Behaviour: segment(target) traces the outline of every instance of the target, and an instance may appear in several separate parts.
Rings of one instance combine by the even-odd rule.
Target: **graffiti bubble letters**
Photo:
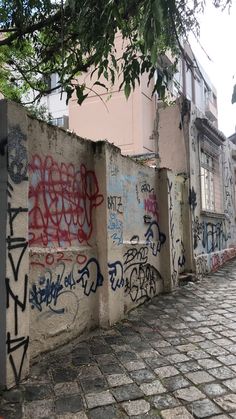
[[[108,196],[107,200],[108,202],[108,209],[119,213],[123,213],[123,207],[122,200],[121,196]]]
[[[148,264],[138,264],[135,266],[129,267],[125,270],[126,272],[126,276],[125,293],[129,294],[130,297],[133,302],[139,302],[144,301],[151,298],[155,296],[157,292],[157,281],[162,280],[160,273],[152,265]]]
[[[103,202],[103,197],[99,192],[98,182],[94,172],[86,169],[85,165],[81,165],[79,170],[76,170],[73,164],[58,163],[50,156],[43,158],[35,154],[29,166],[30,176],[29,201],[30,202],[29,221],[29,227],[30,245],[50,246],[56,244],[62,247],[69,245],[74,241],[81,243],[89,240],[93,231],[93,225],[92,214],[93,210]]]
[[[91,258],[87,263],[82,269],[78,270],[80,277],[76,282],[81,284],[84,290],[84,294],[88,297],[91,293],[91,292],[95,293],[98,287],[102,286],[104,278],[100,270],[100,266],[95,258]]]
[[[148,227],[148,228],[145,234],[146,244],[148,246],[152,249],[152,252],[155,257],[160,251],[162,246],[165,242],[166,241],[166,237],[164,233],[160,232],[159,226],[157,222],[155,221],[153,221]]]
[[[123,267],[121,262],[117,261],[113,263],[108,263],[109,274],[110,284],[111,282],[111,287],[113,291],[116,291],[117,288],[121,288],[124,287],[125,281],[123,274]]]

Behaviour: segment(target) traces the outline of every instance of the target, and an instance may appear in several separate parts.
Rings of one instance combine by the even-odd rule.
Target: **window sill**
[[[212,211],[205,210],[201,210],[201,212],[200,212],[202,216],[205,216],[211,218],[225,219],[226,217],[227,216],[223,213],[219,213]]]

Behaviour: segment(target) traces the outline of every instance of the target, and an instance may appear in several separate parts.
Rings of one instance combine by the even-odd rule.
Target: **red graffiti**
[[[221,260],[219,254],[213,254],[211,257],[211,270],[214,272],[218,270],[221,266],[222,265]]]
[[[159,221],[159,210],[157,202],[157,199],[155,194],[149,194],[148,198],[145,198],[144,201],[144,207],[145,211],[146,211],[156,217],[157,221]]]
[[[77,171],[73,164],[57,163],[50,155],[43,158],[35,154],[29,166],[30,181],[29,196],[30,211],[29,212],[29,244],[34,246],[39,245],[44,247],[56,245],[60,247],[86,242],[90,239],[93,231],[93,219],[92,217],[93,209],[99,206],[103,201],[103,195],[99,193],[99,188],[97,179],[94,171],[87,170],[83,163]]]
[[[35,265],[43,267],[50,266],[51,266],[60,262],[70,262],[77,263],[80,265],[86,264],[87,260],[87,256],[83,254],[74,254],[73,256],[69,257],[62,252],[58,252],[54,254],[48,253],[42,257],[39,253],[32,253],[30,257],[30,265]]]

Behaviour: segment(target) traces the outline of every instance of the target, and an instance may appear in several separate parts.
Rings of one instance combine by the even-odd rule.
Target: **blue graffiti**
[[[95,258],[91,258],[82,269],[75,269],[78,265],[74,265],[71,272],[67,275],[64,275],[65,271],[65,267],[64,262],[57,266],[62,267],[61,273],[56,275],[56,279],[54,281],[53,278],[54,272],[48,269],[43,276],[40,277],[37,284],[33,284],[30,290],[29,300],[32,309],[36,308],[40,311],[42,311],[44,306],[48,307],[52,311],[58,314],[62,314],[65,312],[65,308],[58,308],[59,299],[62,294],[68,293],[72,293],[75,288],[76,284],[82,284],[83,292],[86,296],[89,296],[91,292],[96,292],[98,286],[102,286],[103,282],[103,277],[100,270],[99,264]]]
[[[109,271],[109,277],[111,285],[112,290],[114,291],[118,288],[120,288],[124,287],[125,281],[123,274],[123,267],[121,262],[117,261],[113,263],[108,263],[108,269],[109,267],[108,273]]]
[[[80,282],[84,290],[84,295],[89,296],[91,292],[95,293],[98,287],[102,286],[103,285],[103,281],[104,279],[102,273],[101,273],[99,264],[95,258],[91,258],[84,267],[80,270],[78,270],[78,273],[81,274],[80,278],[76,281],[79,285]]]
[[[58,310],[54,308],[57,304],[59,297],[63,291],[62,277],[65,268],[63,268],[63,272],[61,275],[57,275],[55,282],[52,278],[52,272],[48,270],[45,274],[45,276],[39,278],[38,282],[38,286],[34,283],[30,291],[29,301],[32,309],[36,308],[40,311],[42,311],[42,306],[45,305],[51,310],[59,314],[64,313],[64,308]]]
[[[145,234],[146,243],[144,243],[152,249],[152,252],[155,257],[160,251],[162,246],[165,242],[166,241],[166,237],[164,233],[160,232],[159,224],[155,221],[151,221],[153,222],[149,225],[147,230]]]
[[[112,233],[111,237],[114,243],[115,243],[118,245],[122,244],[123,242],[123,224],[121,220],[119,220],[116,213],[112,212],[111,214],[110,212],[110,217],[108,225],[108,231],[109,229]]]

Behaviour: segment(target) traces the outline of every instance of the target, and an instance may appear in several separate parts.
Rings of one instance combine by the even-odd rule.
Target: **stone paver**
[[[180,403],[177,399],[172,396],[168,394],[160,394],[162,395],[157,395],[152,397],[149,399],[152,406],[159,410],[163,410],[162,409],[175,407],[179,405],[180,405]]]
[[[197,388],[193,386],[185,388],[181,389],[180,389],[174,392],[175,397],[183,401],[190,402],[205,398],[205,395]]]
[[[198,371],[191,373],[186,374],[186,377],[190,380],[195,384],[197,385],[200,384],[212,381],[214,381],[214,377],[213,377],[209,374],[206,372],[202,370],[203,371]]]
[[[105,392],[97,393],[99,392],[95,393],[87,394],[85,397],[88,407],[89,408],[93,408],[99,406],[108,405],[114,403],[115,401],[114,397],[112,395],[109,391],[103,391]]]
[[[108,375],[107,378],[108,383],[111,387],[115,387],[123,385],[132,383],[134,381],[131,378],[124,374],[115,374],[113,375]]]
[[[171,366],[168,366],[164,367],[158,368],[154,370],[155,374],[160,378],[166,378],[174,376],[179,374],[179,372],[175,367]]]
[[[55,410],[57,414],[69,413],[70,412],[75,413],[83,410],[84,407],[82,398],[78,395],[75,395],[71,396],[61,397],[55,401]]]
[[[221,397],[214,399],[216,403],[226,411],[229,412],[235,412],[236,410],[236,394],[231,394],[233,393],[226,395],[225,395]]]
[[[215,414],[221,413],[221,411],[219,408],[215,403],[208,399],[204,399],[202,400],[196,401],[192,403],[192,404],[188,406],[189,410],[190,410],[194,417],[199,418],[206,418],[211,416]]]
[[[133,415],[137,416],[135,415],[145,414],[149,412],[150,408],[150,404],[146,401],[144,399],[140,399],[140,400],[126,402],[122,403],[122,406],[126,412],[129,416]]]
[[[193,416],[189,413],[185,407],[176,407],[176,408],[164,410],[165,411],[161,411],[161,415],[163,418],[164,419],[193,419]]]
[[[156,380],[150,383],[144,383],[140,385],[140,388],[146,396],[154,395],[156,394],[160,394],[166,392],[166,390],[163,386],[159,380]]]
[[[98,330],[92,333],[84,340],[77,339],[61,348],[43,356],[31,367],[31,377],[14,389],[0,392],[0,418],[9,419],[129,419],[161,418],[165,419],[216,418],[221,419],[236,418],[236,258],[219,271],[197,282],[182,287],[172,294],[158,296],[131,312],[126,319],[107,330]]]
[[[227,388],[218,383],[209,383],[211,384],[206,384],[201,387],[201,390],[209,397],[215,397],[220,396],[226,393],[227,393]]]

